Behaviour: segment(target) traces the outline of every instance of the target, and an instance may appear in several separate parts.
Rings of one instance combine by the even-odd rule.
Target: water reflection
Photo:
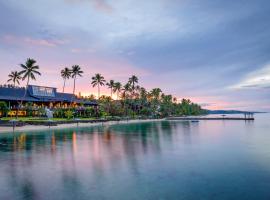
[[[199,123],[169,121],[153,122],[84,128],[79,128],[67,130],[58,130],[47,132],[24,133],[0,135],[0,178],[0,199],[126,199],[126,195],[130,195],[128,199],[156,199],[160,197],[178,199],[179,195],[183,195],[189,199],[194,196],[192,187],[198,187],[202,183],[201,187],[205,187],[205,181],[213,179],[212,175],[206,176],[209,169],[216,176],[220,176],[216,167],[220,165],[216,161],[221,157],[229,159],[223,147],[231,141],[228,130],[232,130],[233,126],[228,126],[222,122],[218,124]],[[240,148],[236,156],[241,156],[247,153]],[[243,123],[238,126],[245,126]]]

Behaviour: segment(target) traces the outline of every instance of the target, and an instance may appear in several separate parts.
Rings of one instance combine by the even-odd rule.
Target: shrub
[[[65,111],[65,117],[69,119],[73,118],[74,114],[74,112],[70,110],[66,110],[68,111]]]
[[[2,115],[2,116],[6,116],[9,110],[8,106],[7,106],[6,102],[1,101],[0,104],[0,111]]]

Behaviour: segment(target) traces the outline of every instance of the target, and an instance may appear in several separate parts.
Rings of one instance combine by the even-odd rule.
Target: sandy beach
[[[131,120],[125,121],[127,120],[119,121],[110,121],[106,122],[88,123],[82,123],[64,124],[60,124],[56,126],[50,126],[52,127],[47,126],[37,125],[28,125],[20,127],[16,127],[14,131],[15,132],[35,131],[40,131],[53,130],[64,129],[80,127],[85,127],[100,126],[104,125],[109,126],[107,125],[122,124],[144,122],[161,121],[165,119],[145,119],[141,120],[137,119],[135,120]],[[0,127],[0,133],[13,133],[13,127]]]

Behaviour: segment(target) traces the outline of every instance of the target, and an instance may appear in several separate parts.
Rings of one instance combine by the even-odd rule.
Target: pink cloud
[[[66,0],[66,2],[73,3],[78,3],[87,2],[91,3],[94,7],[96,9],[102,12],[107,13],[107,14],[112,13],[113,9],[113,7],[109,4],[105,1],[107,0]]]
[[[53,40],[39,39],[28,37],[24,37],[12,35],[6,34],[8,35],[3,36],[2,39],[5,42],[10,44],[23,45],[27,44],[28,45],[40,46],[49,47],[55,47],[61,45],[63,45],[69,42],[68,40],[61,40],[55,39]]]
[[[112,6],[111,6],[104,0],[93,0],[93,1],[95,8],[99,10],[107,13],[111,13],[113,10]]]
[[[40,46],[55,47],[56,45],[57,44],[43,39],[38,39],[26,38],[23,40],[27,43],[34,45]]]

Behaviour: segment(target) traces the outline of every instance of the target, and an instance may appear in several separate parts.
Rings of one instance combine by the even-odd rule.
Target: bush
[[[0,111],[2,116],[7,116],[7,114],[9,110],[8,106],[7,106],[6,102],[1,101],[0,104]]]
[[[75,113],[71,110],[67,110],[66,112],[65,110],[65,117],[69,119],[73,118],[74,114]]]
[[[59,108],[55,109],[53,112],[53,116],[56,118],[64,118],[65,116],[65,109]]]

